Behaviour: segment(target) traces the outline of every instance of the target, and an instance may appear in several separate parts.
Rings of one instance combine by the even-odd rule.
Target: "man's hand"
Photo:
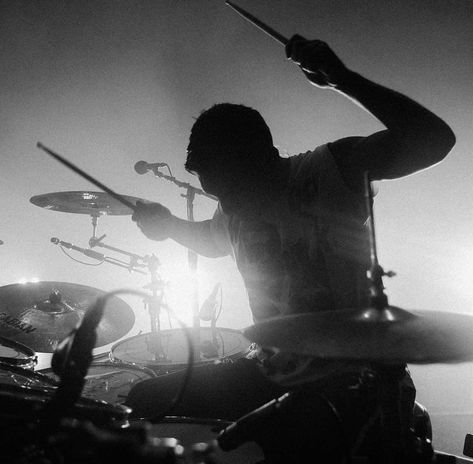
[[[136,222],[138,226],[147,238],[160,241],[171,237],[172,231],[172,220],[174,216],[171,213],[169,209],[158,203],[144,203],[137,200],[135,211],[131,219]]]
[[[339,58],[330,48],[326,43],[318,40],[307,40],[298,35],[294,35],[289,41],[286,47],[286,54],[288,58],[298,64],[310,82],[319,87],[326,88],[336,87],[345,81],[350,72]]]

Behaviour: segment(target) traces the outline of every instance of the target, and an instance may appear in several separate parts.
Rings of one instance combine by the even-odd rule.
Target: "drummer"
[[[318,40],[308,40],[296,35],[286,45],[286,56],[300,67],[308,81],[318,89],[334,91],[349,98],[369,112],[384,125],[385,129],[368,136],[351,136],[330,142],[296,156],[282,158],[273,144],[271,133],[260,113],[246,106],[227,103],[218,104],[200,114],[192,128],[185,168],[197,175],[205,192],[217,196],[220,202],[212,219],[192,223],[176,217],[162,204],[138,204],[133,219],[146,236],[154,240],[172,239],[204,256],[210,257],[233,256],[245,284],[254,321],[295,313],[365,307],[368,303],[366,271],[369,263],[365,224],[367,218],[363,194],[363,175],[368,170],[372,180],[396,179],[429,167],[443,160],[455,144],[455,136],[447,124],[431,112],[406,96],[375,83],[346,67],[327,44]],[[372,412],[375,402],[365,366],[327,363],[257,348],[250,359],[240,359],[233,363],[198,367],[195,371],[183,401],[173,414],[234,420],[289,390],[302,390],[308,393],[299,405],[269,423],[257,438],[263,445],[270,462],[291,458],[305,436],[319,457],[327,454],[332,461],[357,439],[359,430]],[[180,374],[173,374],[139,384],[127,399],[138,415],[151,416],[164,408],[180,382]],[[407,373],[403,379],[403,418],[408,422],[414,403],[415,391]],[[324,377],[337,379],[320,389],[317,379]]]

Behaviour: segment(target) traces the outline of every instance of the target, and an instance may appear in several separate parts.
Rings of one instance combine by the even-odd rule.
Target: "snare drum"
[[[25,345],[3,337],[0,337],[0,362],[33,370],[35,365],[37,362],[37,357],[34,351]]]
[[[190,457],[192,446],[193,444],[205,442],[209,443],[213,443],[216,439],[220,431],[232,423],[231,422],[222,420],[213,419],[200,419],[189,417],[184,417],[170,416],[164,418],[160,423],[152,424],[147,433],[154,438],[175,438],[184,446],[185,454]],[[216,446],[214,455],[216,462],[224,464],[254,464],[263,461],[264,457],[262,450],[256,443],[248,442],[229,452],[225,452],[221,450]],[[188,462],[193,462],[190,458]]]
[[[139,366],[121,363],[103,362],[93,362],[89,368],[86,377],[81,397],[103,401],[113,404],[119,404],[123,403],[132,387],[141,381],[155,377],[157,376],[153,371],[147,368]],[[53,372],[51,368],[40,371],[49,379],[60,380]]]
[[[159,332],[161,345],[164,356],[157,357],[152,348],[151,333],[142,334],[120,341],[112,347],[110,357],[113,362],[120,362],[131,363],[145,366],[159,373],[164,373],[184,369],[187,363],[188,355],[187,339],[182,329],[170,329]],[[194,365],[202,365],[219,361],[236,359],[244,356],[248,351],[249,342],[239,330],[220,328],[200,327],[199,332],[199,345],[194,348],[199,357]]]

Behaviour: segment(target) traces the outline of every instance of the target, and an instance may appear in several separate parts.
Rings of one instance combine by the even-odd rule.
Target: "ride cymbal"
[[[81,322],[84,315],[93,305],[99,296],[103,296],[106,292],[87,286],[63,282],[44,281],[35,283],[15,284],[0,287],[0,336],[23,344],[35,351],[53,353],[57,345],[62,340]],[[115,295],[108,299],[102,319],[97,328],[97,340],[96,347],[106,345],[117,340],[130,331],[134,324],[135,319],[133,311],[129,305]]]
[[[324,359],[359,361],[386,363],[410,363],[414,364],[445,363],[468,361],[473,359],[473,317],[467,314],[427,311],[422,310],[409,312],[397,307],[389,306],[381,310],[374,308],[336,310],[292,315],[273,318],[249,327],[243,331],[245,337],[263,346],[275,347],[283,351]]]
[[[131,215],[133,211],[108,194],[103,192],[83,191],[66,191],[62,192],[55,192],[38,195],[30,198],[30,202],[37,206],[50,210],[78,214],[87,214],[92,216],[111,215]],[[140,198],[130,196],[122,195],[122,197],[134,205],[138,201],[149,202]]]

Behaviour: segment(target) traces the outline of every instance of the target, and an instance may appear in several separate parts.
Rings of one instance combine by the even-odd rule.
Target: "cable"
[[[191,335],[188,327],[176,315],[169,306],[165,305],[168,311],[178,323],[181,327],[186,338],[188,346],[188,356],[186,368],[184,376],[180,386],[170,404],[163,412],[155,416],[151,421],[158,421],[170,414],[171,411],[177,407],[182,400],[184,394],[190,380],[194,364],[194,347]],[[125,293],[133,294],[148,299],[149,295],[143,291],[131,289],[119,289],[108,293],[104,296],[105,300],[114,295]]]
[[[84,262],[73,257],[68,253],[65,250],[61,245],[60,247],[59,247],[64,254],[72,260],[81,264],[87,265],[90,266],[98,266],[104,263],[106,261],[104,260],[103,260],[98,263],[90,263]]]
[[[223,290],[221,284],[220,287],[220,303],[218,311],[216,314],[215,318],[215,322],[217,321],[221,314],[223,309]]]
[[[157,418],[161,418],[169,414],[181,401],[190,379],[192,373],[194,362],[194,348],[191,336],[187,327],[175,314],[168,306],[168,310],[176,320],[182,328],[185,335],[188,346],[188,357],[186,369],[183,380],[180,386],[170,404]],[[143,291],[123,288],[112,291],[106,293],[100,297],[92,308],[95,314],[86,314],[85,318],[88,325],[93,326],[94,332],[100,321],[108,300],[114,296],[122,294],[131,294],[148,299],[150,295]],[[77,343],[80,341],[72,337],[69,349],[66,353],[63,366],[67,366],[70,362],[69,355],[75,341],[76,355],[80,353],[81,361],[88,363],[87,357],[90,353],[90,361],[92,352],[88,353],[81,353],[77,352]],[[52,410],[58,410],[63,408],[57,408],[55,403],[62,405],[63,400],[67,402],[69,398],[61,398],[61,394],[53,396],[54,403],[50,405]],[[75,336],[77,336],[77,331],[84,330],[83,320],[75,331]],[[82,389],[77,383],[73,388],[78,387]],[[88,369],[89,363],[84,370]],[[80,390],[77,395],[80,395]]]

